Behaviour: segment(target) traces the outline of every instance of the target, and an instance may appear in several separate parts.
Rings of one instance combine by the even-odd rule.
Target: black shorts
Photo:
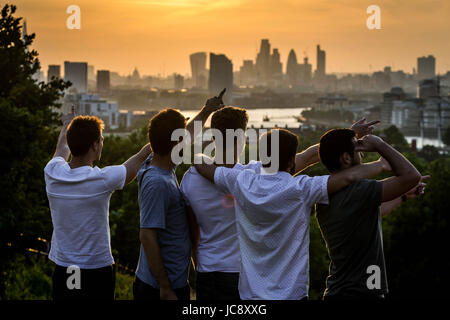
[[[75,282],[74,278],[75,272],[67,273],[68,268],[57,265],[55,267],[52,278],[53,286],[53,300],[114,300],[115,282],[115,274],[113,265],[96,269],[80,269],[80,289],[73,285]]]

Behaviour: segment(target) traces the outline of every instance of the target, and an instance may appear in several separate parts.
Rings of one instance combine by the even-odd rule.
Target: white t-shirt
[[[58,265],[65,267],[76,264],[79,268],[86,269],[102,268],[114,263],[111,251],[109,220],[109,203],[111,195],[114,191],[123,188],[126,177],[126,169],[124,165],[112,166],[102,168],[86,166],[71,169],[68,163],[61,157],[54,157],[46,166],[44,170],[47,194],[52,218],[53,228],[52,243],[49,258]]]
[[[186,202],[192,209],[196,218],[200,233],[200,236],[197,253],[197,263],[196,267],[198,272],[240,272],[240,255],[239,244],[236,226],[236,218],[233,197],[228,193],[224,192],[211,182],[199,174],[195,167],[191,166],[184,176],[180,188]],[[238,170],[251,169],[258,173],[260,172],[261,162],[252,161],[246,165],[238,163],[233,167]]]
[[[231,193],[235,199],[235,209],[238,226],[239,242],[241,254],[241,267],[239,283],[239,292],[242,300],[287,300],[302,299],[308,295],[309,279],[309,224],[311,207],[316,203],[328,203],[327,182],[329,176],[310,177],[305,175],[293,177],[288,172],[279,172],[275,174],[266,174],[263,168],[260,175],[251,170],[239,170],[220,167],[216,169],[214,178],[215,184],[225,192]]]

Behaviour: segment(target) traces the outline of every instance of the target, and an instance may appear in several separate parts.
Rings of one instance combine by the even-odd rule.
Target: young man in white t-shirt
[[[241,256],[239,287],[240,298],[244,300],[260,299],[277,300],[307,298],[309,281],[309,224],[311,207],[316,203],[328,203],[328,195],[337,192],[357,179],[373,176],[383,171],[384,162],[378,161],[373,163],[356,166],[332,176],[309,177],[305,175],[292,176],[297,167],[297,157],[296,152],[298,144],[297,136],[286,130],[277,129],[261,136],[260,147],[265,144],[271,157],[271,145],[266,142],[271,140],[271,136],[276,130],[279,137],[279,148],[278,152],[279,166],[275,169],[264,164],[260,175],[253,170],[240,170],[233,168],[220,167],[213,164],[196,164],[195,167],[201,175],[213,182],[222,192],[233,195]]]
[[[54,300],[69,299],[114,299],[115,278],[112,266],[114,262],[111,252],[109,221],[109,203],[111,195],[115,190],[119,190],[134,179],[140,166],[150,153],[151,149],[148,144],[121,165],[111,166],[103,168],[94,167],[94,162],[100,159],[103,145],[103,139],[102,132],[104,125],[102,120],[93,116],[82,116],[74,117],[73,113],[62,117],[63,127],[60,134],[55,154],[44,169],[47,194],[52,218],[53,228],[52,242],[49,257],[56,264],[52,279],[53,283],[53,296]],[[71,153],[72,159],[67,162]]]

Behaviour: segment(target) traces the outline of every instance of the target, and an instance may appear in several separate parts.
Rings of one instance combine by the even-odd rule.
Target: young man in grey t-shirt
[[[383,298],[388,291],[382,238],[381,217],[400,204],[405,197],[413,197],[419,193],[415,192],[417,188],[422,188],[423,184],[418,184],[421,179],[420,174],[412,164],[403,156],[377,136],[367,136],[360,140],[356,139],[354,131],[349,129],[337,129],[329,131],[321,137],[319,148],[320,159],[332,175],[361,163],[361,151],[376,151],[388,162],[395,175],[382,181],[362,179],[355,182],[331,196],[327,205],[321,204],[316,205],[316,217],[328,249],[331,262],[324,295],[324,299],[362,299]]]

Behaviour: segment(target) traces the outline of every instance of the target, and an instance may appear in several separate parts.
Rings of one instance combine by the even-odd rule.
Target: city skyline
[[[189,54],[202,51],[226,54],[232,61],[236,72],[245,60],[255,60],[262,39],[270,39],[272,46],[279,50],[284,73],[289,51],[294,48],[299,62],[303,60],[305,51],[314,70],[317,64],[315,52],[317,43],[327,52],[327,73],[368,73],[380,70],[387,66],[410,73],[416,66],[416,57],[434,55],[437,61],[436,72],[443,73],[450,69],[450,45],[446,36],[450,30],[450,26],[445,21],[450,4],[444,1],[433,1],[425,5],[418,1],[399,1],[394,4],[380,0],[382,30],[368,30],[366,26],[366,9],[368,4],[364,1],[305,1],[300,4],[290,0],[272,1],[238,0],[216,1],[185,0],[169,1],[109,1],[99,0],[94,3],[83,0],[76,2],[81,9],[81,30],[69,30],[64,26],[68,17],[66,10],[71,3],[65,1],[43,0],[36,4],[31,1],[17,0],[18,11],[28,22],[28,33],[37,33],[34,48],[39,52],[42,70],[46,70],[49,64],[62,65],[64,61],[87,61],[98,69],[106,69],[129,75],[136,66],[143,75],[168,75],[173,73],[190,74]],[[215,22],[220,14],[220,23]]]

